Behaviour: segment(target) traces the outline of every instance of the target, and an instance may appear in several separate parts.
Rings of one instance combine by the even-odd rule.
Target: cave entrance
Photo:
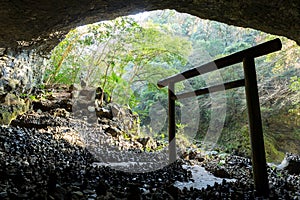
[[[130,108],[131,112],[138,114],[140,122],[140,132],[146,134],[144,138],[149,136],[164,141],[157,149],[163,148],[167,141],[167,111],[167,90],[158,90],[155,83],[160,79],[194,67],[215,59],[260,43],[275,37],[255,30],[234,27],[213,21],[205,20],[189,15],[170,10],[149,12],[133,16],[122,17],[112,21],[102,22],[80,27],[71,31],[66,37],[52,52],[51,58],[45,73],[45,84],[53,84],[57,83],[81,87],[91,86],[98,90],[93,95],[98,96],[100,108],[113,102]],[[245,106],[244,97],[241,91],[237,89],[232,92],[218,96],[207,95],[188,102],[180,102],[177,106],[181,109],[176,114],[181,120],[176,123],[182,140],[181,145],[192,141],[199,144],[206,134],[212,134],[217,133],[218,137],[212,146],[221,144],[225,144],[225,149],[236,150],[238,154],[250,156],[250,145],[246,142],[249,138],[246,127],[247,123],[243,107]],[[258,73],[262,75],[260,81],[276,81],[279,75],[276,70],[286,73],[290,73],[297,68],[288,57],[292,51],[299,51],[291,47],[295,44],[284,38],[285,58],[290,66],[286,68],[271,62],[268,58],[263,58],[258,61]],[[207,87],[219,82],[242,78],[243,71],[237,65],[230,69],[221,71],[220,74],[206,75],[193,79],[186,85],[179,85],[178,89],[183,92],[192,88]],[[278,149],[279,145],[274,138],[274,128],[270,126],[267,130],[266,148],[268,161],[280,161],[283,157],[283,151]],[[272,115],[270,111],[271,104],[262,108],[262,116]],[[227,94],[239,100],[235,102],[228,101],[224,98]],[[265,104],[270,100],[267,93],[262,98]],[[230,126],[232,121],[238,121],[234,127]],[[236,137],[236,132],[242,132],[241,137]],[[212,122],[212,118],[218,118],[217,122]],[[277,92],[271,87],[270,93]],[[102,109],[102,114],[109,115]],[[187,115],[185,110],[192,110]],[[235,141],[228,145],[228,140]],[[278,123],[272,118],[272,123]],[[221,134],[222,131],[231,134]],[[115,130],[109,130],[114,134]],[[291,118],[296,117],[291,114]],[[266,121],[262,123],[270,123]]]

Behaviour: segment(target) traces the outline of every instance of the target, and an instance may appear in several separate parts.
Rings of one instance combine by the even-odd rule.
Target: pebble
[[[67,135],[75,139],[75,130],[80,130],[84,133],[93,133],[98,127],[90,126],[85,122],[79,119],[59,117],[55,118],[51,113],[51,109],[40,113],[30,112],[20,117],[9,127],[0,127],[0,199],[79,199],[126,199],[130,197],[136,199],[255,199],[251,163],[251,159],[233,155],[221,155],[216,151],[210,152],[208,158],[200,157],[196,154],[189,154],[186,160],[179,160],[158,170],[144,173],[130,173],[118,170],[109,166],[93,165],[93,163],[104,163],[104,159],[115,160],[128,156],[128,152],[138,155],[143,150],[133,151],[142,145],[138,142],[120,137],[115,137],[103,131],[98,132],[97,139],[103,142],[98,150],[100,154],[106,152],[106,157],[95,157],[91,152],[93,143],[90,147],[78,145],[79,143],[67,141],[63,136]],[[270,199],[300,199],[300,180],[299,175],[290,173],[286,170],[273,167],[268,167],[270,186]],[[190,182],[192,175],[183,166],[193,162],[197,163],[216,176],[230,177],[238,180],[234,182],[223,181],[203,189],[191,188],[180,189],[174,186],[174,182]],[[116,155],[112,143],[120,145],[126,150],[132,149],[121,155]],[[136,158],[132,156],[126,160],[132,162],[131,167],[133,166]],[[156,162],[149,165],[142,165],[134,167],[155,167]],[[105,118],[105,126],[110,127],[111,120]],[[149,153],[143,158],[146,162],[153,154]],[[164,157],[158,157],[157,160],[168,160]],[[112,158],[107,158],[108,154]],[[88,140],[92,142],[97,140]],[[300,158],[294,155],[292,157]]]

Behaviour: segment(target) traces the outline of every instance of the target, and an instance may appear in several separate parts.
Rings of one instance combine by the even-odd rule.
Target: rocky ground
[[[98,112],[92,124],[78,108],[78,114],[70,113],[72,104],[69,93],[53,93],[44,99],[32,103],[33,109],[25,114],[12,121],[10,125],[0,127],[0,199],[137,199],[255,199],[255,193],[252,176],[251,160],[247,158],[218,152],[203,153],[198,149],[191,149],[183,154],[182,158],[168,166],[166,153],[154,153],[162,145],[151,138],[142,137],[135,128],[134,115],[128,110],[122,109],[116,105],[108,104],[98,109],[88,108],[92,112]],[[279,166],[269,166],[268,170],[270,185],[270,199],[300,199],[300,187],[299,156],[288,154],[286,160]],[[193,182],[191,172],[182,166],[200,165],[217,177],[237,179],[233,182],[225,181],[200,189],[184,187],[180,189],[173,184],[177,182]],[[107,163],[117,162],[131,164],[111,167]]]

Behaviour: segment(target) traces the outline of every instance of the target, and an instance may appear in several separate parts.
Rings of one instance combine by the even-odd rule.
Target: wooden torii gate
[[[169,162],[173,163],[176,159],[176,144],[175,135],[176,131],[175,114],[175,100],[186,98],[224,90],[245,86],[245,90],[247,105],[249,125],[252,156],[253,174],[255,188],[257,196],[269,197],[269,188],[266,158],[265,153],[263,133],[257,82],[257,77],[255,67],[255,58],[280,50],[282,46],[280,39],[275,39],[247,49],[213,61],[203,65],[183,72],[159,81],[157,84],[159,88],[162,88],[168,86],[168,116],[169,124],[168,128],[169,134]],[[244,79],[242,79],[193,91],[179,94],[175,94],[175,83],[213,71],[227,67],[240,62],[243,62],[244,75]]]

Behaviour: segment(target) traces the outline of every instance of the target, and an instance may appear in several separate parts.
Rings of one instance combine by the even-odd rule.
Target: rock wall
[[[41,83],[43,76],[44,67],[46,59],[39,55],[35,49],[29,50],[15,50],[6,48],[2,48],[0,51],[0,95],[3,95],[9,92],[16,91],[19,93],[25,93],[30,92],[33,88]]]

